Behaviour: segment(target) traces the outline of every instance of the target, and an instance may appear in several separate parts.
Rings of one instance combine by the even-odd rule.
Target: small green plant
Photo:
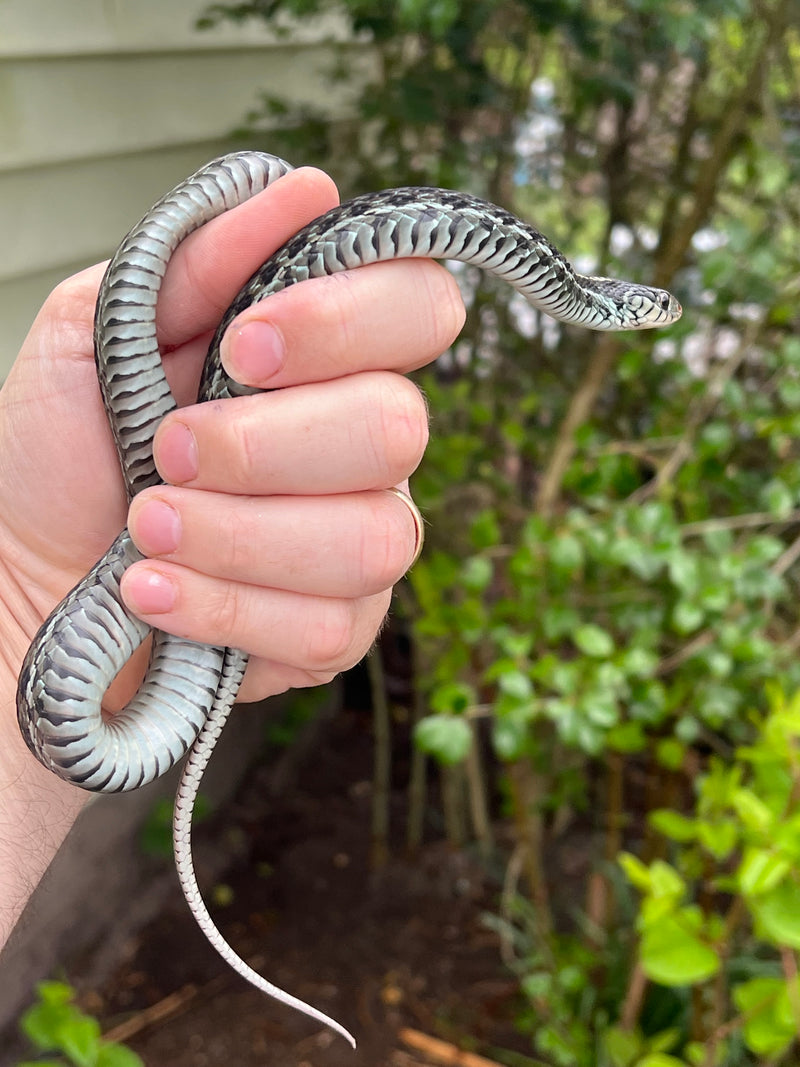
[[[543,932],[536,910],[521,897],[514,900],[503,919],[489,920],[513,949],[525,1004],[518,1025],[531,1034],[536,1050],[561,1067],[723,1067],[796,1063],[800,1025],[800,981],[797,956],[800,949],[800,693],[788,699],[774,687],[768,712],[753,722],[753,739],[724,761],[715,755],[694,782],[694,801],[683,814],[671,807],[653,811],[649,817],[656,857],[646,861],[622,851],[618,863],[639,898],[634,921],[629,914],[632,902],[624,884],[612,877],[617,889],[616,923],[603,929],[587,921],[579,933]],[[627,932],[635,925],[635,944]]]
[[[756,722],[754,742],[738,749],[732,762],[714,758],[697,783],[694,811],[688,817],[668,808],[651,813],[651,825],[671,842],[670,862],[658,858],[647,864],[627,853],[620,856],[624,871],[642,897],[638,920],[639,945],[637,966],[648,981],[689,991],[697,1012],[682,1059],[669,1058],[663,1063],[702,1067],[731,1062],[728,1045],[734,1034],[759,1062],[777,1063],[794,1049],[800,1032],[800,983],[797,954],[800,949],[800,693],[788,700],[775,690],[769,712]],[[628,1034],[630,1052],[609,1057],[614,1067],[640,1067]],[[629,992],[628,1017],[636,1015],[643,985],[639,981]]]
[[[20,1028],[39,1054],[35,1060],[22,1061],[16,1067],[130,1067],[144,1067],[143,1061],[137,1054],[120,1044],[103,1040],[99,1023],[96,1019],[82,1012],[74,1003],[74,990],[67,984],[54,981],[37,983],[37,1002],[21,1017]]]

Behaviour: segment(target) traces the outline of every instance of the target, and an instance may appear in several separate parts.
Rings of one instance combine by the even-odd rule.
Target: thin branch
[[[724,531],[771,526],[775,527],[795,524],[800,521],[800,509],[795,509],[782,518],[776,518],[774,514],[766,512],[747,513],[743,514],[709,519],[683,524],[679,529],[681,536],[686,538]]]
[[[794,565],[800,556],[800,537],[794,539],[770,568],[770,572],[774,575],[781,576]]]
[[[472,740],[466,761],[466,770],[468,794],[472,825],[481,855],[486,859],[490,856],[494,848],[494,844],[486,794],[486,779],[482,765],[478,724],[473,719],[470,723]]]
[[[534,907],[536,925],[540,948],[549,945],[553,927],[548,888],[544,872],[544,825],[541,810],[541,782],[528,761],[524,759],[518,759],[509,765],[508,771],[512,800],[512,810],[517,840],[523,845],[522,855],[529,894]]]
[[[462,1049],[450,1042],[436,1038],[417,1030],[406,1027],[399,1031],[398,1036],[402,1042],[415,1050],[424,1054],[429,1062],[447,1067],[503,1067],[499,1062]]]
[[[161,1023],[185,1010],[200,992],[207,992],[208,986],[203,989],[193,984],[188,984],[168,995],[149,1007],[138,1012],[103,1034],[104,1041],[120,1043],[127,1041],[148,1027],[156,1023]]]
[[[710,629],[703,631],[672,655],[661,660],[654,670],[654,677],[662,677],[674,670],[698,652],[709,646],[714,640],[716,635],[714,630]]]
[[[644,440],[626,440],[612,441],[589,448],[586,454],[592,457],[600,455],[630,455],[647,459],[653,452],[674,448],[678,438],[677,434],[656,438],[648,438]]]
[[[552,516],[559,497],[563,478],[576,449],[575,434],[590,415],[599,394],[617,360],[620,348],[618,340],[608,333],[600,339],[593,352],[585,375],[577,390],[572,395],[568,409],[559,429],[557,438],[546,469],[539,484],[534,501],[534,510],[545,517]]]
[[[636,961],[627,988],[620,1015],[620,1025],[622,1029],[629,1032],[634,1029],[639,1018],[645,993],[648,985],[648,980],[640,962]]]
[[[390,790],[391,768],[391,733],[390,712],[386,694],[385,679],[380,649],[377,645],[366,659],[373,711],[374,755],[371,830],[371,864],[374,869],[379,869],[386,865],[388,855]]]

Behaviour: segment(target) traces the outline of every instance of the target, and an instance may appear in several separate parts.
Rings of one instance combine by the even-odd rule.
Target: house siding
[[[354,65],[364,61],[364,47],[346,40],[343,26],[333,18],[285,35],[269,32],[262,24],[226,25],[202,32],[193,27],[205,4],[195,0],[5,0],[0,6],[0,239],[0,320],[4,324],[0,355],[0,378],[5,376],[38,308],[57,281],[109,255],[127,230],[160,195],[207,160],[235,146],[230,134],[265,93],[277,93],[303,105],[325,101],[333,116],[347,114],[352,103],[345,86],[333,93],[326,77],[335,49],[346,49]]]

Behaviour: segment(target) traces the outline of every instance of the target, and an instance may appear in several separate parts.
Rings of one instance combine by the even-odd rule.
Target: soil
[[[485,914],[497,912],[498,882],[476,858],[433,839],[409,860],[398,843],[380,871],[370,864],[371,767],[373,754],[368,713],[342,711],[319,728],[313,746],[275,796],[275,766],[261,766],[251,773],[233,804],[196,828],[196,851],[203,886],[202,856],[218,846],[235,855],[229,868],[206,893],[214,919],[238,953],[272,981],[336,1018],[351,1030],[358,1040],[357,1052],[317,1023],[263,996],[235,975],[210,947],[194,923],[176,885],[157,920],[138,934],[123,965],[81,1005],[99,1017],[104,1029],[139,1053],[148,1067],[252,1067],[405,1067],[467,1060],[451,1058],[456,1049],[470,1050],[502,1064],[530,1063],[530,1043],[516,1032],[512,1023],[520,1005],[514,979],[500,961],[497,939],[485,923]],[[404,771],[398,767],[398,787],[392,798],[392,822],[401,836],[405,823]],[[451,1044],[452,1050],[430,1044],[430,1037]],[[80,974],[69,978],[81,989]]]

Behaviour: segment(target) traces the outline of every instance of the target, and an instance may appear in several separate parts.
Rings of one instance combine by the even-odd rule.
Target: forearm
[[[26,903],[62,842],[86,799],[82,791],[62,781],[38,764],[25,745],[17,726],[15,700],[17,672],[29,640],[25,604],[12,607],[0,600],[0,948],[5,944]]]

